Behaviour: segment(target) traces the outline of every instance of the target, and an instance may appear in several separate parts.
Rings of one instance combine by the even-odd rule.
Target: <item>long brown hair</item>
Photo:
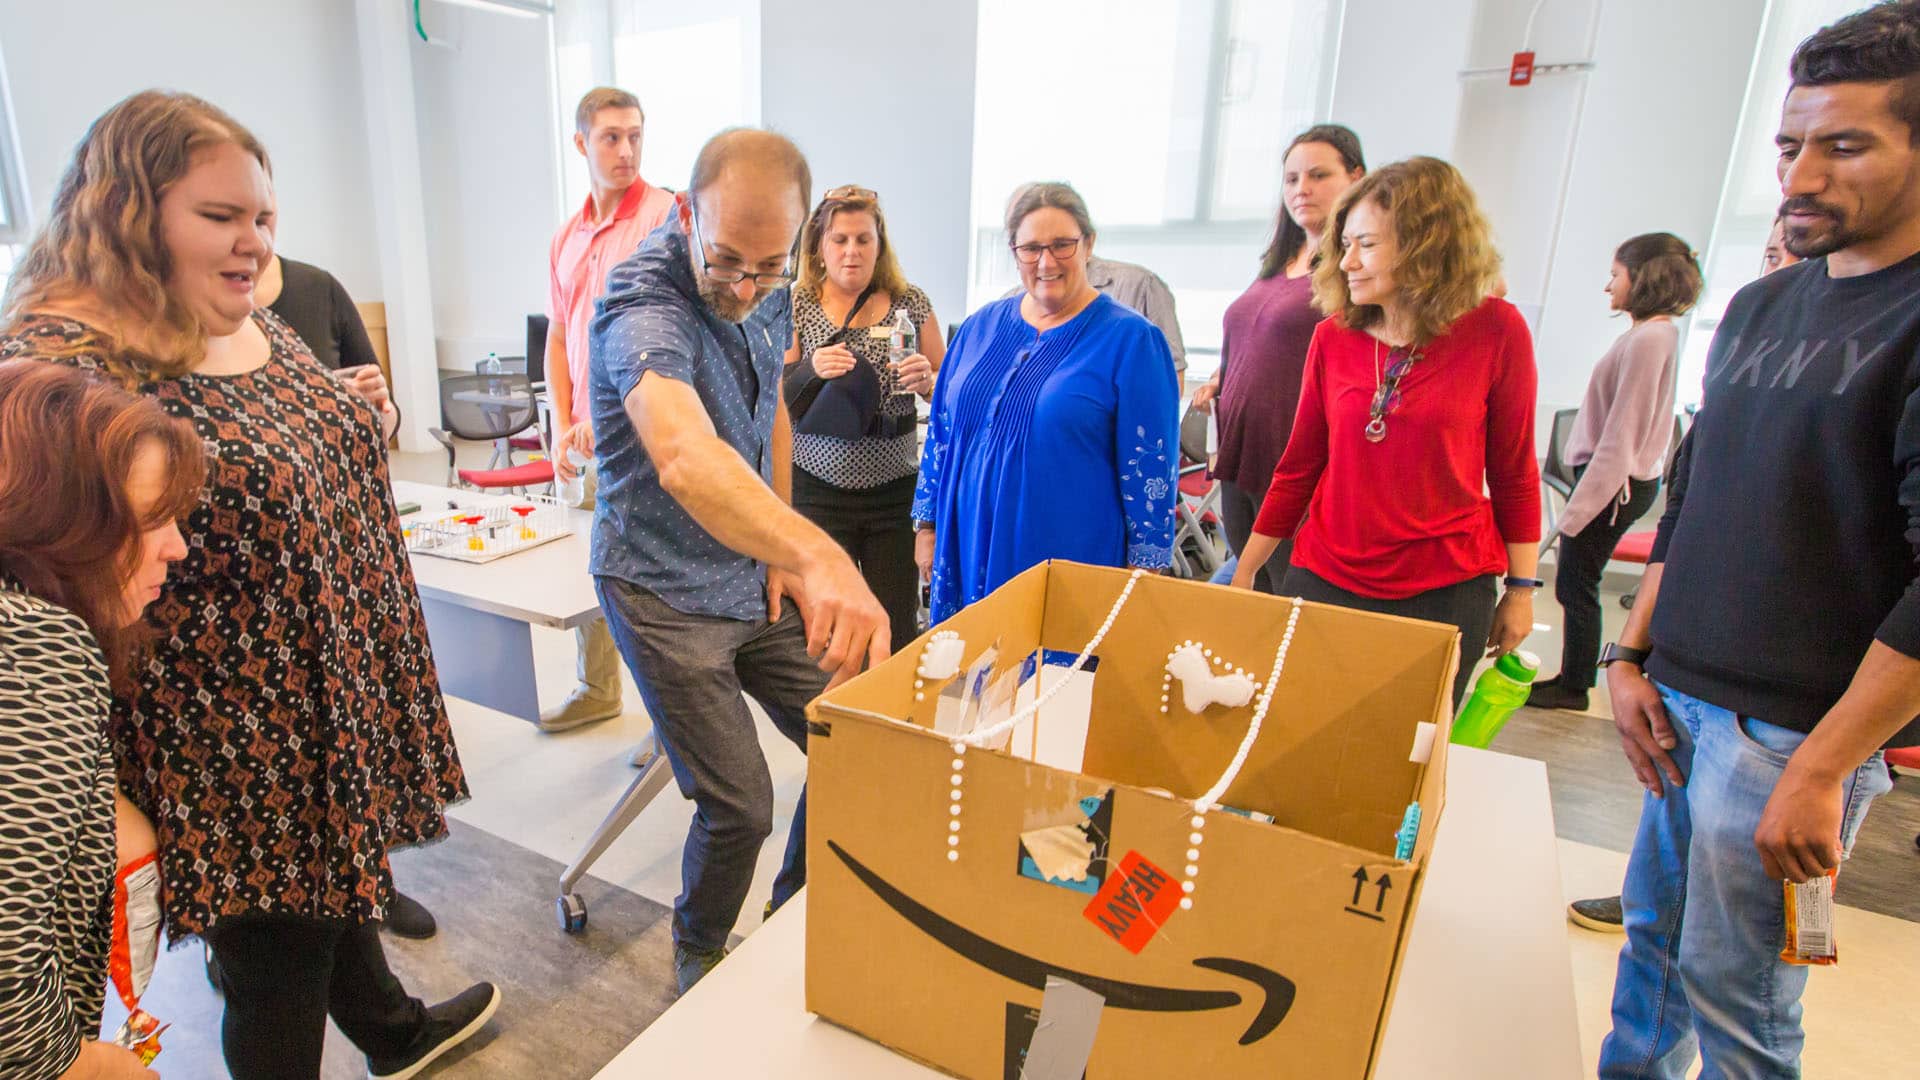
[[[130,626],[123,610],[123,592],[139,561],[141,533],[184,516],[197,504],[207,468],[204,446],[186,421],[169,418],[153,399],[136,396],[78,369],[27,359],[0,362],[0,572],[35,596],[73,612],[87,624],[106,655],[116,685],[123,687],[143,636],[137,619]],[[166,490],[144,517],[136,515],[126,486],[135,457],[148,445],[157,445],[168,457]]]
[[[150,89],[133,95],[111,107],[88,127],[57,187],[48,219],[14,272],[0,309],[10,321],[41,305],[95,295],[119,316],[117,325],[96,328],[112,338],[107,369],[125,385],[186,374],[204,355],[206,329],[166,288],[171,263],[162,238],[159,204],[166,191],[186,174],[200,151],[220,144],[236,144],[271,172],[265,149],[248,130],[217,107],[192,95]]]
[[[838,195],[830,193],[813,211],[802,229],[800,263],[795,287],[816,298],[827,273],[821,247],[825,234],[829,231],[834,215],[842,213],[869,213],[874,218],[877,236],[877,247],[871,284],[897,301],[904,299],[908,284],[889,239],[884,218],[876,196],[864,189],[834,188],[833,192],[846,192]]]
[[[1312,277],[1315,306],[1353,329],[1367,329],[1385,317],[1380,306],[1353,304],[1341,265],[1343,228],[1353,207],[1369,199],[1390,216],[1398,251],[1392,277],[1411,321],[1415,342],[1423,345],[1444,333],[1454,322],[1480,305],[1492,292],[1500,277],[1500,258],[1493,241],[1492,230],[1466,180],[1454,166],[1439,159],[1419,156],[1396,162],[1365,175],[1343,193],[1322,238],[1318,264]]]
[[[1298,254],[1307,241],[1306,232],[1287,211],[1283,190],[1272,239],[1262,257],[1259,279],[1269,279],[1281,272]],[[1339,124],[1322,124],[1310,127],[1296,136],[1289,144],[1281,157],[1284,172],[1284,161],[1293,149],[1303,144],[1321,143],[1336,151],[1346,172],[1365,171],[1365,161],[1359,137],[1350,129]]]

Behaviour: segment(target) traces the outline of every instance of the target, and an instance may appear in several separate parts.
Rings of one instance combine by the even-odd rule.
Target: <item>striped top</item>
[[[1064,559],[1102,566],[1160,568],[1171,564],[1178,439],[1178,389],[1165,337],[1144,318],[1103,293],[1070,321],[1041,333],[1021,318],[1019,297],[999,300],[967,318],[954,336],[937,382],[912,516],[935,527],[935,550],[931,579],[931,612],[936,623],[1042,560]]]
[[[106,984],[115,855],[112,760],[105,733],[109,694],[104,657],[79,617],[19,590],[0,578],[0,1079],[56,1077],[72,1065],[84,1040],[98,1037]]]

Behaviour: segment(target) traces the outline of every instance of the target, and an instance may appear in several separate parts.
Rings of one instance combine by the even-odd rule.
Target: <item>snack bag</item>
[[[1779,958],[1788,963],[1807,965],[1831,965],[1837,963],[1837,946],[1833,914],[1833,891],[1838,871],[1837,867],[1805,883],[1783,882],[1785,905],[1785,944]]]
[[[169,1026],[139,1008],[140,998],[150,980],[157,956],[162,922],[157,854],[148,853],[119,868],[114,885],[112,934],[108,964],[111,981],[130,1014],[115,1036],[115,1044],[131,1049],[149,1065],[161,1050],[158,1037]]]

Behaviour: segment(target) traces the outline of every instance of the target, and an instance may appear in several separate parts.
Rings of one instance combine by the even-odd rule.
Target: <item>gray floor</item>
[[[560,865],[481,830],[455,824],[449,841],[394,855],[397,881],[439,917],[439,935],[418,943],[385,936],[390,962],[412,993],[431,1003],[453,995],[477,979],[490,979],[502,990],[502,1005],[486,1030],[450,1054],[432,1072],[433,1077],[565,1080],[590,1077],[675,1000],[667,908],[590,877],[580,886],[591,907],[591,924],[583,935],[562,934],[551,910]],[[166,1078],[226,1079],[218,1042],[222,1004],[205,979],[201,948],[196,944],[163,954],[142,1005],[172,1025],[155,1066]],[[330,1024],[323,1080],[365,1080],[365,1060]],[[110,1034],[125,1017],[117,1001],[110,1001],[105,1027]]]

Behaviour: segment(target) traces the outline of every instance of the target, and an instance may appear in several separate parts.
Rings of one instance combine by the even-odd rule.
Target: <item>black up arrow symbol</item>
[[[1382,912],[1387,892],[1392,886],[1390,877],[1384,873],[1377,882],[1379,893],[1377,898],[1375,912]]]
[[[1355,882],[1353,897],[1349,906],[1357,906],[1360,900],[1362,890],[1368,884],[1370,879],[1363,867],[1357,867],[1352,876]]]

